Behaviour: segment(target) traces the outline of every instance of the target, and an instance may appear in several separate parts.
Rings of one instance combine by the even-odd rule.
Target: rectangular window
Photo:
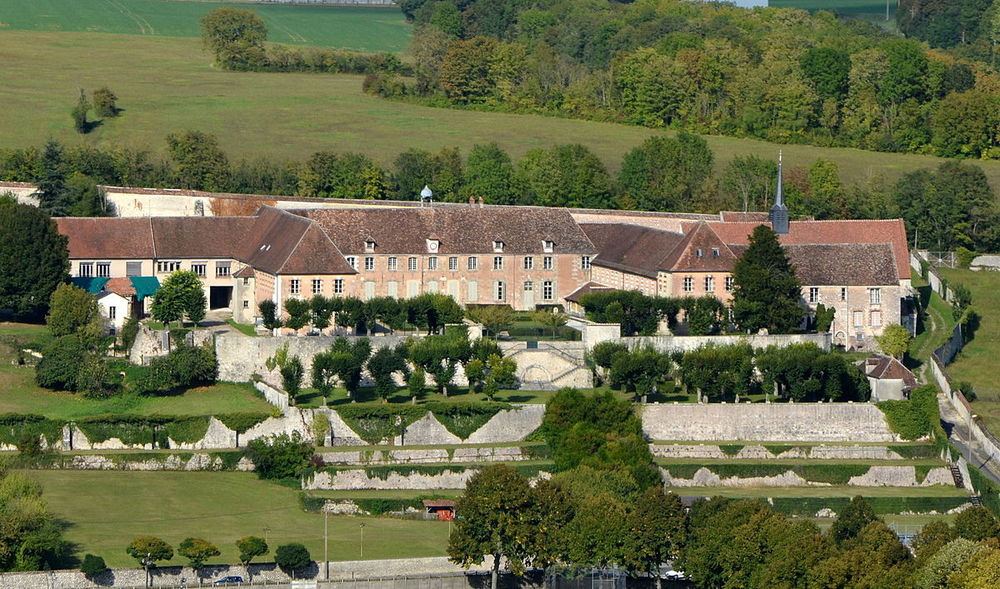
[[[863,327],[863,311],[853,311],[853,325],[857,330]]]
[[[439,285],[437,280],[432,280],[427,283],[427,292],[434,294],[439,293]]]
[[[474,281],[468,281],[467,284],[467,300],[471,302],[477,301],[479,300],[478,293],[478,282]]]
[[[389,281],[387,284],[387,295],[392,298],[398,298],[398,281]]]
[[[498,253],[503,251],[504,246],[504,242],[497,240],[493,242],[493,251]]]
[[[219,278],[229,277],[231,272],[231,262],[216,262],[216,277]]]
[[[591,257],[589,256],[582,256],[581,259],[581,268],[585,270],[590,269],[591,265]]]
[[[365,271],[373,271],[375,268],[375,258],[372,256],[365,256],[364,263]]]
[[[180,269],[180,261],[157,261],[157,273],[171,273],[176,271]]]
[[[300,292],[300,279],[291,279],[289,284],[290,284],[289,290],[291,295],[298,295]]]
[[[126,277],[140,276],[142,272],[142,263],[138,261],[130,261],[126,263]]]
[[[545,240],[544,242],[543,240],[543,251],[546,253],[550,253],[554,251],[554,241],[549,240]]]
[[[709,293],[714,291],[714,276],[705,276],[705,292]]]
[[[337,278],[334,281],[334,285],[333,290],[334,294],[343,294],[344,290],[344,284],[343,279]]]
[[[553,270],[553,262],[554,258],[551,256],[545,256],[543,259],[543,270]]]
[[[312,279],[312,291],[313,295],[322,293],[322,279]]]
[[[503,256],[495,256],[493,259],[493,270],[503,270]]]
[[[533,270],[533,257],[531,256],[526,256],[523,261],[523,268],[526,270]]]
[[[96,276],[106,278],[110,277],[110,262],[97,262],[96,265]]]
[[[243,303],[243,307],[244,309],[248,309],[249,307],[249,300],[245,299],[241,302]]]
[[[725,290],[728,292],[732,292],[734,283],[733,278],[732,276],[726,276],[725,281]]]
[[[458,271],[458,257],[454,256],[448,257],[448,271]]]
[[[409,257],[408,260],[408,270],[411,271],[416,271],[418,268],[418,259],[415,257]]]
[[[474,271],[478,269],[478,258],[474,256],[469,256],[467,262],[467,267],[469,271]]]
[[[871,324],[873,328],[880,328],[882,325],[882,314],[880,310],[876,310],[871,312]]]
[[[530,281],[525,281],[523,284],[523,289],[525,292],[529,292],[533,291],[533,282],[529,280]]]
[[[693,278],[689,276],[684,277],[683,284],[683,288],[684,292],[693,292]]]
[[[819,287],[809,287],[808,299],[809,303],[817,303],[819,300]]]
[[[719,248],[712,248],[712,253],[713,257],[717,258],[720,257],[720,252]]]
[[[542,295],[543,300],[549,301],[553,299],[554,291],[553,282],[548,280],[543,282],[543,286]]]
[[[703,257],[703,250],[699,248],[698,247],[695,251],[695,255],[700,258]]]
[[[347,256],[346,259],[347,263],[353,268],[351,269],[357,270],[357,257],[355,256]]]
[[[497,301],[501,301],[505,300],[505,283],[502,281],[497,281],[495,284],[495,298]]]
[[[398,260],[396,256],[391,256],[388,258],[387,265],[388,271],[396,271],[397,269]]]
[[[880,295],[880,288],[869,288],[870,302],[871,305],[879,305],[881,296]]]
[[[207,269],[207,263],[203,262],[194,262],[191,266],[191,270],[201,278],[205,278]]]
[[[436,256],[432,256],[427,259],[428,265],[427,263],[428,270],[437,270],[438,264],[438,259]]]
[[[847,301],[847,299],[848,289],[845,287],[841,287],[840,292],[840,300],[843,301]]]
[[[108,307],[109,319],[113,320],[116,319],[117,311],[117,307],[113,306]]]

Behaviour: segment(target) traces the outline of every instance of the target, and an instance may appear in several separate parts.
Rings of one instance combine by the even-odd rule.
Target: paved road
[[[969,458],[969,436],[968,425],[943,396],[939,395],[939,405],[943,424],[951,442],[961,452],[963,457]],[[972,442],[972,448],[971,463],[996,483],[1000,484],[1000,466],[987,455],[979,451],[978,443]]]

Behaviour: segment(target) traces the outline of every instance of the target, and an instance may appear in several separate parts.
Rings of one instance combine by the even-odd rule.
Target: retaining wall
[[[617,340],[633,348],[648,345],[662,352],[688,352],[711,344],[718,345],[729,345],[747,343],[756,349],[762,349],[770,346],[785,347],[795,344],[808,343],[813,343],[825,351],[830,351],[832,338],[829,333],[811,334],[753,335],[687,336],[642,336],[619,338]]]
[[[665,458],[726,459],[754,460],[789,459],[834,460],[856,459],[861,460],[905,460],[902,456],[884,446],[825,446],[827,445],[795,447],[775,453],[761,445],[746,445],[734,454],[727,454],[718,445],[702,444],[651,444],[650,448],[654,457]]]
[[[670,441],[717,441],[721,440],[744,441],[831,442],[888,442],[899,441],[898,437],[889,430],[882,412],[875,405],[850,403],[782,404],[678,404],[646,404],[642,409],[643,430],[648,439]]]
[[[832,486],[828,483],[808,481],[796,472],[790,470],[778,475],[762,477],[722,477],[714,472],[708,467],[703,467],[696,471],[692,478],[680,478],[671,476],[669,466],[660,468],[662,477],[667,487],[731,487],[742,488],[765,487],[793,487],[806,486],[817,487]],[[868,487],[924,487],[936,485],[953,486],[954,482],[950,470],[944,467],[933,468],[929,470],[923,481],[917,481],[915,466],[873,466],[863,475],[851,477],[847,484],[851,486]]]
[[[445,557],[329,562],[329,578],[334,581],[399,576],[463,575],[466,570],[448,561]],[[90,589],[96,584],[89,581],[77,570],[45,571],[0,573],[0,589]],[[153,569],[152,580],[154,587],[178,587],[183,580],[189,586],[194,586],[197,576],[192,568],[178,566],[161,566]],[[95,580],[102,586],[127,587],[145,587],[146,572],[139,568],[119,568],[111,570]],[[253,580],[271,583],[289,583],[291,579],[272,563],[250,564]],[[203,570],[203,578],[207,583],[226,575],[238,575],[246,579],[250,577],[246,568],[240,565],[208,565]],[[297,573],[297,578],[319,580],[325,578],[325,567],[320,563],[313,562],[306,570]],[[489,558],[481,564],[471,566],[469,571],[476,572],[488,571],[493,561]]]
[[[513,462],[533,459],[520,447],[512,446],[510,447],[478,447],[447,449],[418,449],[366,450],[335,452],[324,452],[319,454],[325,464],[332,465],[376,466],[381,465],[461,463],[478,462]]]

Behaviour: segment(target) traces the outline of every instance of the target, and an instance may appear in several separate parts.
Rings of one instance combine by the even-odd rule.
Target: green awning
[[[105,277],[73,277],[71,280],[72,284],[92,294],[98,294],[103,289],[104,285],[108,282],[109,278]]]
[[[160,284],[158,280],[155,276],[134,276],[129,278],[136,293],[136,300],[141,301],[147,296],[154,296],[160,287]]]

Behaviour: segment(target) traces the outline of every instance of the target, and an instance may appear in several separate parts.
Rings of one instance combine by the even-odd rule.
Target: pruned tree
[[[90,103],[87,98],[84,90],[80,89],[78,102],[71,112],[74,124],[74,129],[81,134],[87,134],[90,130],[90,124],[87,115],[91,107]]]
[[[178,547],[178,554],[188,559],[191,568],[195,570],[195,574],[200,582],[202,576],[201,571],[208,559],[221,554],[218,548],[213,544],[201,538],[192,537],[188,537],[181,542]]]
[[[269,551],[269,546],[264,538],[256,536],[247,536],[237,540],[236,545],[239,555],[239,560],[247,572],[248,578],[248,582],[252,582],[252,576],[250,566],[251,561],[256,557],[266,555]]]
[[[174,554],[173,548],[163,540],[157,537],[149,536],[143,536],[135,539],[126,547],[126,551],[129,555],[138,560],[145,570],[147,587],[151,585],[150,569],[154,567],[158,561],[166,561],[172,559]]]
[[[279,568],[294,579],[297,571],[305,568],[313,561],[308,550],[303,544],[297,543],[290,543],[288,544],[280,545],[275,552],[275,561]]]

